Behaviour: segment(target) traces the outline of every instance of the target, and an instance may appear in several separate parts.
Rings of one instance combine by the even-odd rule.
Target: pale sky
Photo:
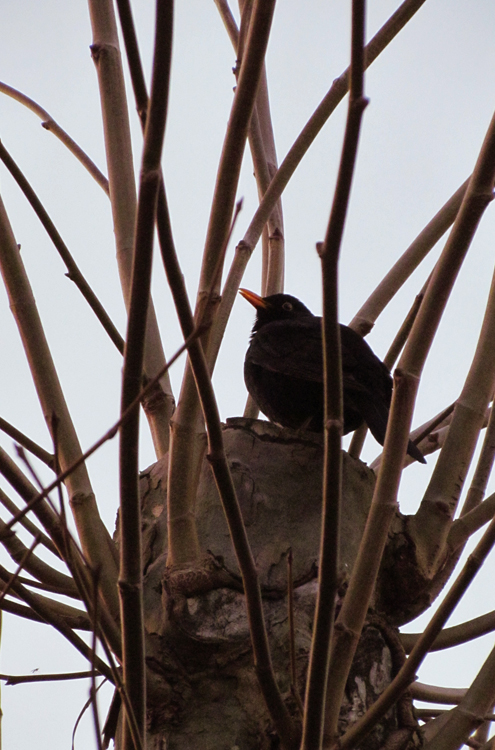
[[[347,324],[392,264],[472,170],[495,105],[495,5],[488,0],[429,0],[366,74],[365,91],[371,101],[365,113],[356,173],[341,257],[340,318]],[[163,162],[176,244],[191,296],[195,293],[217,165],[232,99],[234,54],[213,1],[191,0],[177,4],[171,96]],[[2,164],[0,187],[29,274],[72,415],[84,449],[94,442],[118,416],[121,359],[70,280],[52,245]],[[0,79],[33,98],[51,114],[106,172],[96,75],[88,47],[92,43],[88,9],[83,2],[3,0],[0,30]],[[33,185],[80,266],[123,335],[125,315],[118,281],[110,207],[107,197],[55,137],[42,128],[36,115],[0,94],[0,137]],[[267,58],[270,98],[280,161],[333,81],[348,64],[350,2],[278,0]],[[493,270],[495,226],[494,209],[488,207],[448,307],[421,383],[414,423],[420,424],[458,396],[474,351]],[[321,312],[320,271],[315,245],[325,232],[340,152],[346,105],[344,101],[323,130],[283,196],[287,256],[286,290],[302,299],[316,314]],[[3,747],[66,750],[77,715],[87,696],[86,683],[2,687]],[[0,414],[49,450],[50,443],[3,287],[0,291],[0,345],[4,361],[0,373]],[[31,625],[6,614],[0,653],[1,673],[55,672],[87,667],[63,639],[42,625]],[[254,313],[251,307],[238,298],[214,378],[222,417],[242,415],[246,395],[241,369]],[[464,688],[475,674],[494,638],[489,635],[462,649],[462,673],[450,652],[432,656],[419,674],[422,681]],[[377,322],[367,341],[381,358],[439,254],[441,242]],[[112,531],[117,507],[116,442],[111,443],[88,463],[102,515]],[[182,343],[159,259],[154,274],[154,299],[168,356]],[[456,623],[495,608],[492,580],[495,561],[489,558],[487,570],[451,620]],[[403,511],[415,512],[436,459],[431,456],[426,467],[415,465],[406,471],[400,495]],[[247,153],[238,192],[245,202],[233,241],[240,240],[257,206],[251,161]],[[150,67],[154,3],[137,0],[133,4],[146,71]],[[368,40],[398,6],[398,0],[373,0],[369,3]],[[242,285],[260,291],[259,247]],[[76,738],[76,747],[94,747],[89,713]],[[129,88],[130,113],[138,172],[141,136]],[[143,469],[155,460],[146,424],[140,453]],[[362,456],[369,462],[379,451],[371,437]],[[178,396],[182,367],[180,363],[170,374]],[[12,454],[12,440],[0,435],[0,443]]]

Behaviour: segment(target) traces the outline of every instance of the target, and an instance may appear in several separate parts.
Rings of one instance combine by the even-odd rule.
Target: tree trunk
[[[148,691],[148,748],[174,750],[232,750],[266,750],[279,746],[255,677],[241,579],[212,473],[205,459],[201,477],[196,512],[200,542],[206,555],[200,567],[167,570],[167,524],[166,511],[167,455],[141,474],[143,514],[145,583],[144,588],[148,667],[161,689]],[[316,594],[321,513],[321,483],[323,463],[323,440],[319,434],[282,429],[268,422],[238,418],[228,420],[224,433],[226,449],[247,530],[257,564],[264,600],[264,608],[276,677],[293,716],[299,720],[297,704],[291,693],[287,593],[287,555],[292,548],[297,689],[303,701]],[[348,682],[341,714],[341,731],[356,721],[389,683],[404,658],[389,605],[386,612],[370,612]],[[364,528],[376,477],[366,465],[344,453],[340,562],[341,568],[340,596],[343,596]],[[406,746],[416,726],[408,698],[395,707],[361,746],[367,750]]]

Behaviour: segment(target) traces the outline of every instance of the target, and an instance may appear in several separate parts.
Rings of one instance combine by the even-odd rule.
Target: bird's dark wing
[[[361,336],[346,326],[340,325],[343,379],[344,391],[351,393],[369,394],[379,403],[384,405],[387,413],[391,402],[393,382],[389,370],[375,354]]]
[[[274,321],[264,325],[253,337],[247,355],[250,362],[272,372],[280,373],[287,377],[314,382],[323,382],[323,362],[321,332],[321,319],[315,317],[305,320],[288,320]]]
[[[348,327],[340,325],[341,338],[344,404],[345,409],[358,413],[365,421],[376,440],[382,444],[385,436],[392,393],[392,379],[386,366],[381,362],[361,336]],[[347,419],[349,429],[354,429],[351,420]]]
[[[251,362],[273,372],[279,372],[289,377],[323,383],[323,360],[321,332],[321,318],[315,317],[307,319],[273,321],[263,326],[252,339],[248,352],[248,357]],[[348,327],[340,325],[342,356],[343,384],[344,392],[358,392],[375,396],[389,408],[392,392],[392,380],[386,367],[376,356],[361,336]]]

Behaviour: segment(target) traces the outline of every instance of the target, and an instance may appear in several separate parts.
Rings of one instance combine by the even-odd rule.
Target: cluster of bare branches
[[[0,449],[0,471],[21,501],[21,506],[2,490],[1,542],[15,566],[1,569],[0,609],[56,628],[90,663],[89,672],[62,676],[67,679],[90,675],[98,748],[102,742],[96,699],[96,676],[100,674],[115,685],[124,705],[122,749],[146,747],[146,701],[159,691],[147,666],[142,590],[141,521],[138,460],[140,404],[148,422],[158,460],[167,456],[168,490],[168,565],[171,572],[200,569],[205,552],[200,546],[194,508],[205,450],[220,495],[242,577],[256,674],[271,720],[284,748],[356,747],[408,688],[419,699],[435,704],[456,703],[449,712],[422,711],[423,741],[428,750],[453,750],[468,741],[481,748],[481,733],[468,740],[490,716],[495,700],[495,650],[490,653],[471,686],[460,694],[415,684],[417,670],[430,651],[466,642],[495,629],[493,612],[452,629],[444,626],[495,543],[494,496],[484,497],[495,456],[495,420],[490,406],[495,385],[495,282],[491,289],[473,361],[457,401],[443,408],[412,435],[425,454],[439,452],[429,486],[407,529],[424,591],[432,602],[450,577],[468,540],[483,526],[489,525],[423,633],[402,638],[409,657],[376,703],[339,739],[337,726],[347,677],[370,605],[397,503],[416,395],[424,365],[454,284],[484,212],[492,199],[495,176],[495,119],[490,123],[471,176],[449,199],[407,249],[354,318],[350,326],[365,336],[386,306],[445,233],[452,227],[438,260],[401,326],[385,360],[391,369],[397,360],[393,400],[383,455],[374,466],[377,480],[366,529],[343,602],[336,619],[341,471],[342,394],[339,331],[337,321],[338,263],[365,105],[364,73],[426,1],[405,0],[366,46],[364,0],[352,1],[351,64],[334,82],[279,167],[277,163],[264,61],[275,7],[275,0],[242,0],[239,29],[226,0],[215,1],[237,56],[236,87],[219,165],[207,231],[196,301],[188,297],[173,237],[162,156],[170,82],[174,9],[172,0],[157,0],[152,84],[148,95],[129,1],[116,2],[143,140],[139,185],[136,191],[126,92],[114,8],[110,0],[89,0],[93,35],[92,53],[98,75],[109,181],[43,108],[4,82],[0,90],[31,109],[87,169],[110,198],[122,290],[128,316],[125,342],[77,265],[42,203],[2,143],[0,157],[29,201],[67,267],[68,272],[123,357],[120,419],[89,451],[83,452],[72,421],[7,212],[0,202],[0,268],[54,448],[48,452],[2,418],[0,428],[21,446],[18,463]],[[258,574],[225,452],[222,427],[211,378],[232,306],[248,261],[261,238],[263,258],[261,288],[263,295],[284,289],[284,231],[280,196],[313,141],[348,92],[348,112],[340,167],[325,239],[319,250],[322,264],[325,380],[325,465],[318,595],[301,730],[282,695],[272,665]],[[120,512],[118,549],[101,519],[85,460],[117,433],[119,437]],[[154,229],[185,344],[166,362],[150,292]],[[226,250],[235,225],[237,188],[246,142],[251,150],[260,204],[225,271]],[[176,405],[167,368],[187,349],[187,365]],[[54,471],[54,481],[43,487],[25,450]],[[487,428],[472,480],[458,514],[466,476],[481,434]],[[36,555],[39,546],[66,564],[65,574]],[[78,536],[70,534],[63,492],[67,494]],[[358,431],[349,452],[359,458],[365,430]],[[16,530],[20,526],[34,539],[25,547]],[[94,633],[91,646],[76,633],[79,629]],[[53,595],[73,598],[80,606],[68,606]],[[256,407],[248,401],[246,416],[256,416]],[[96,652],[96,641],[104,648],[101,658]]]

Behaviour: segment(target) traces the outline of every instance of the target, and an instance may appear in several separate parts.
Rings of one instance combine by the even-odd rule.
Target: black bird
[[[322,432],[324,403],[323,380],[322,318],[314,315],[299,299],[287,294],[276,294],[264,298],[246,289],[240,289],[240,294],[256,308],[257,313],[244,365],[244,376],[247,389],[262,412],[272,421],[286,427]],[[391,401],[393,382],[389,371],[360,335],[347,326],[340,324],[342,359],[344,418],[344,434],[354,431],[365,421],[376,440],[383,446]],[[426,463],[422,454],[415,444],[409,441],[407,453],[420,463]]]

